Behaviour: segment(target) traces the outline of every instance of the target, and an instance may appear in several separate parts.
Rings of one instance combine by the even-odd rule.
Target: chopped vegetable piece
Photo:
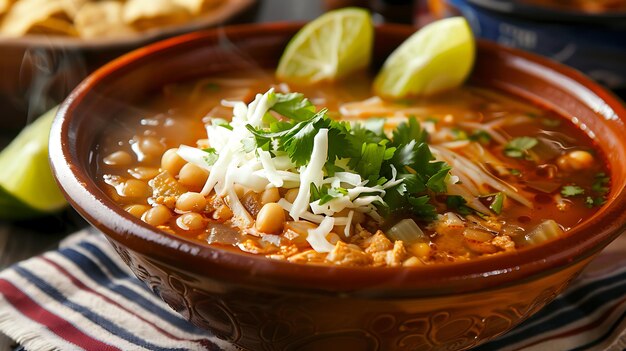
[[[427,242],[428,239],[419,226],[411,219],[403,219],[397,223],[392,227],[384,233],[390,238],[395,241],[400,240],[408,244],[412,244],[418,242]]]
[[[162,196],[179,196],[187,192],[187,188],[182,185],[167,171],[164,171],[148,182],[151,187],[152,187],[153,191],[153,196],[156,198]]]
[[[499,192],[491,196],[493,197],[493,198],[489,207],[494,213],[499,214],[501,213],[506,196],[503,192]]]
[[[511,140],[505,146],[504,152],[506,156],[514,158],[528,158],[528,151],[538,144],[538,139],[531,137],[519,137]]]
[[[531,188],[542,192],[550,194],[554,192],[560,188],[561,187],[560,183],[555,181],[533,180],[534,181],[529,181],[525,184]]]
[[[561,195],[565,197],[572,197],[580,195],[584,195],[585,191],[584,189],[576,185],[567,185],[562,187],[561,191]]]
[[[525,239],[528,243],[533,245],[543,243],[549,240],[557,238],[563,234],[564,232],[557,222],[553,220],[546,220],[525,235]]]

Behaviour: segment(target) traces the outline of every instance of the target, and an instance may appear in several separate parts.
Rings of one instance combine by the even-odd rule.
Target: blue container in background
[[[439,0],[444,3],[445,15],[448,16],[460,14],[467,18],[476,36],[497,42],[501,44],[535,52],[576,68],[618,93],[622,98],[626,98],[626,13],[612,13],[608,12],[596,13],[588,13],[533,6],[510,0]]]

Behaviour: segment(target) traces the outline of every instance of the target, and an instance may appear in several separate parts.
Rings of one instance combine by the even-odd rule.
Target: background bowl
[[[241,26],[191,34],[160,42],[129,54],[101,68],[80,84],[62,105],[51,132],[50,156],[54,171],[70,202],[88,221],[105,233],[121,257],[137,276],[173,308],[190,321],[243,348],[253,350],[389,350],[467,349],[504,333],[538,310],[564,289],[599,251],[624,230],[626,219],[626,146],[624,121],[626,110],[612,95],[576,71],[539,57],[486,42],[479,42],[477,62],[470,81],[474,84],[509,93],[555,111],[572,120],[589,133],[600,135],[598,146],[607,156],[612,178],[612,186],[607,205],[560,240],[510,254],[458,264],[440,265],[412,269],[400,268],[377,269],[298,265],[205,246],[167,234],[144,224],[116,205],[95,183],[91,151],[104,125],[121,122],[130,112],[130,107],[165,84],[248,67],[251,61],[260,67],[274,67],[285,45],[300,26],[291,24]],[[375,65],[380,65],[386,56],[415,30],[409,27],[383,26],[376,29]]]
[[[91,72],[105,63],[122,54],[152,42],[176,35],[229,23],[245,22],[253,18],[257,9],[257,0],[225,0],[214,9],[194,19],[181,24],[161,27],[117,38],[86,39],[57,36],[31,35],[15,38],[0,36],[0,96],[0,109],[3,115],[0,121],[0,126],[5,133],[9,129],[16,132],[26,124],[63,100],[72,90],[79,83]]]
[[[467,18],[476,36],[494,41],[504,45],[519,48],[540,54],[576,68],[618,93],[622,98],[626,98],[626,56],[626,12],[618,12],[612,11],[593,13],[532,5],[516,0],[430,0],[440,4],[438,12],[440,16],[461,14]]]

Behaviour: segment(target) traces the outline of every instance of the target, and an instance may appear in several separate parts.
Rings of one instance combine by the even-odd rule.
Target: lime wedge
[[[48,141],[51,125],[56,113],[56,108],[43,115],[23,130],[0,154],[0,219],[11,220],[21,219],[43,215],[57,211],[65,207],[66,202],[52,175],[48,159]]]
[[[291,40],[287,46],[280,60],[276,73],[277,78],[281,80],[302,83],[313,83],[328,80],[332,81],[353,72],[364,68],[369,65],[373,43],[373,27],[371,17],[367,10],[356,8],[344,8],[338,10],[330,11],[304,26]]]
[[[434,22],[424,27],[405,40],[386,60],[374,83],[374,92],[380,96],[392,98],[401,98],[409,95],[416,96],[426,96],[431,95],[460,86],[468,76],[472,69],[475,57],[475,44],[473,35],[467,21],[461,17],[453,17]]]

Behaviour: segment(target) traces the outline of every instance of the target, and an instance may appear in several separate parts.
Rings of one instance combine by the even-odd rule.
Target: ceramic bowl
[[[242,348],[252,350],[458,350],[470,348],[504,333],[540,309],[564,289],[599,251],[624,230],[626,218],[626,126],[626,110],[616,98],[577,71],[539,57],[486,42],[479,42],[477,61],[470,83],[508,93],[561,114],[596,136],[598,146],[607,156],[612,178],[612,187],[606,206],[559,240],[513,253],[464,263],[411,268],[358,268],[300,265],[200,245],[153,228],[134,218],[117,205],[96,185],[91,154],[103,126],[112,122],[123,123],[123,106],[131,106],[167,83],[203,77],[220,72],[240,69],[243,61],[270,68],[275,66],[284,47],[300,26],[295,24],[269,24],[234,27],[191,34],[158,43],[128,54],[98,70],[79,85],[62,105],[51,132],[50,157],[56,177],[72,205],[93,225],[103,232],[132,271],[176,311],[193,323]],[[375,60],[376,66],[414,30],[407,27],[383,26],[376,29]]]

